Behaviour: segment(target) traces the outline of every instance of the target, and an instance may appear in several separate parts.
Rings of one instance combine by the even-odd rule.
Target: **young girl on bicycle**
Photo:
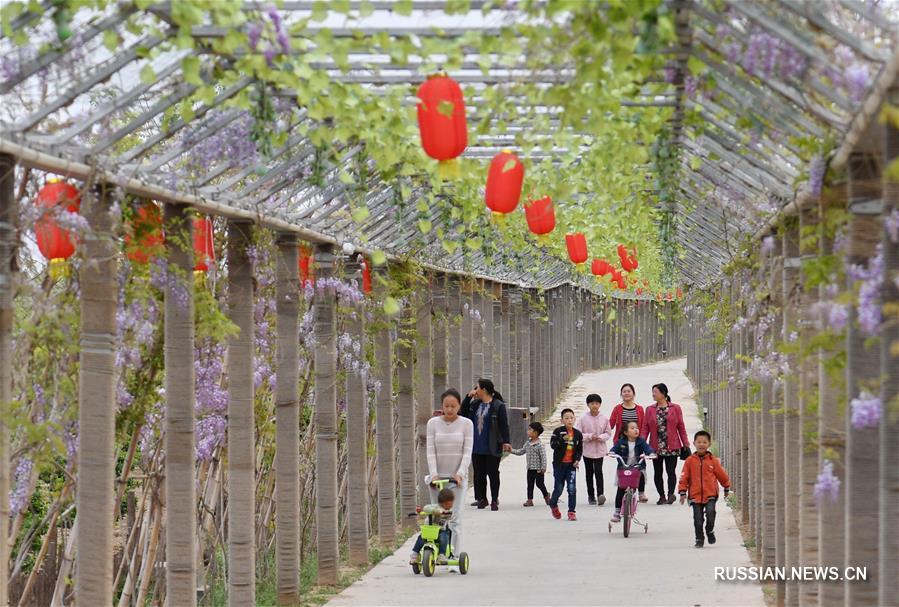
[[[650,455],[654,453],[650,445],[640,436],[639,428],[636,421],[629,421],[625,427],[625,436],[620,439],[610,451],[623,459],[618,461],[618,468],[623,468],[627,465],[636,465],[644,473],[646,465],[645,460],[640,460],[641,455]],[[618,523],[621,519],[620,513],[623,498],[626,490],[619,486],[615,497],[615,511],[611,521]]]

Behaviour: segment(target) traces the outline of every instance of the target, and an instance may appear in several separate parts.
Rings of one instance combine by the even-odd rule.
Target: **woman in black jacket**
[[[463,401],[460,415],[470,418],[474,426],[472,457],[472,463],[474,470],[474,480],[475,504],[480,510],[487,507],[487,479],[490,478],[491,498],[491,510],[498,511],[498,499],[500,482],[499,465],[503,452],[511,451],[508,417],[505,404],[490,379],[479,379],[476,385]]]

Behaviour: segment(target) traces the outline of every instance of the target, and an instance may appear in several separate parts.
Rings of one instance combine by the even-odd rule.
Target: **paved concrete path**
[[[637,517],[650,525],[646,535],[638,527],[629,539],[622,536],[620,524],[608,533],[608,522],[613,510],[614,488],[611,481],[616,465],[610,458],[604,463],[605,492],[609,500],[603,507],[588,506],[583,466],[578,477],[578,521],[554,520],[545,505],[524,508],[526,468],[525,456],[503,459],[500,511],[478,510],[466,504],[463,516],[466,550],[471,556],[471,571],[464,577],[440,566],[432,579],[413,575],[407,561],[413,540],[376,566],[361,579],[330,601],[331,606],[408,605],[440,605],[473,607],[485,605],[529,606],[533,605],[646,606],[765,606],[761,588],[754,584],[715,582],[714,566],[752,565],[728,505],[719,502],[716,526],[717,544],[700,550],[693,547],[692,510],[686,505],[655,505],[656,495],[650,474],[647,485],[648,504],[641,504]],[[581,374],[563,395],[543,437],[548,442],[551,429],[558,423],[558,409],[571,406],[579,416],[586,411],[585,395],[596,391],[604,400],[601,411],[608,415],[617,402],[620,385],[628,381],[637,387],[637,403],[649,404],[651,384],[662,382],[668,384],[673,401],[683,405],[689,438],[700,428],[692,387],[684,374],[685,358],[659,364]],[[551,491],[551,471],[545,477]]]

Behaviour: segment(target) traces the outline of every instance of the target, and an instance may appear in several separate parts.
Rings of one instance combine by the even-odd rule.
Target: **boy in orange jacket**
[[[681,505],[689,498],[693,510],[694,526],[696,539],[695,548],[704,547],[703,520],[705,518],[705,532],[710,545],[715,543],[714,525],[716,514],[715,507],[718,497],[718,482],[724,487],[724,496],[728,496],[730,489],[730,480],[719,459],[708,451],[711,441],[711,436],[707,431],[701,430],[694,435],[694,445],[697,451],[688,457],[684,464],[678,487]]]

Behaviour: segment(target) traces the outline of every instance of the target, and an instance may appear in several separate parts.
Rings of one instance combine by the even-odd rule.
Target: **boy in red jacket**
[[[718,459],[708,451],[711,441],[711,436],[707,431],[701,430],[694,435],[694,445],[697,451],[689,456],[684,464],[678,488],[681,505],[689,498],[693,511],[695,535],[695,548],[704,547],[703,521],[705,517],[705,532],[710,545],[715,543],[714,525],[716,514],[715,507],[718,497],[718,482],[724,487],[724,496],[728,496],[730,489],[729,476]]]

